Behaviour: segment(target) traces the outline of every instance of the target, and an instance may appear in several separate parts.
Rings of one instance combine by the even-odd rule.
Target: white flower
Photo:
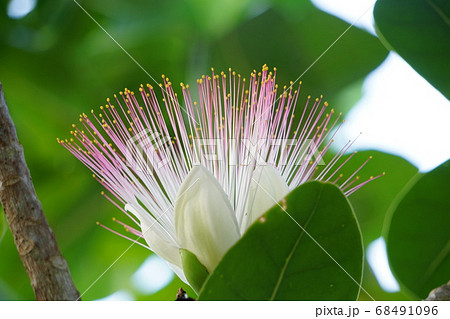
[[[312,179],[337,183],[346,195],[350,195],[375,177],[358,184],[356,174],[367,162],[345,180],[338,172],[353,155],[341,164],[339,160],[352,143],[348,143],[328,164],[319,169],[323,154],[330,148],[340,114],[333,119],[334,111],[326,112],[328,104],[320,99],[308,100],[303,110],[299,110],[297,120],[294,116],[300,85],[296,91],[292,84],[278,95],[274,74],[265,65],[260,73],[252,72],[249,82],[230,70],[228,74],[205,76],[198,80],[198,103],[192,100],[189,86],[181,84],[184,106],[180,105],[169,78],[163,76],[162,93],[162,108],[152,86],[140,87],[141,102],[130,89],[121,92],[114,105],[109,101],[98,114],[91,110],[92,120],[85,114],[80,115],[80,126],[73,125],[72,139],[58,141],[91,169],[94,175],[117,200],[102,194],[126,214],[138,226],[132,227],[118,220],[130,233],[144,238],[148,248],[166,260],[182,280],[186,280],[179,250],[184,249],[195,255],[208,272],[212,272],[229,248],[237,242],[251,224],[291,190]],[[127,237],[102,225],[120,236]]]

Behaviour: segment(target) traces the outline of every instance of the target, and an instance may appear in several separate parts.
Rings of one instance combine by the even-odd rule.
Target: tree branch
[[[3,92],[3,88],[0,82],[0,197],[9,226],[14,238],[15,244],[28,275],[37,300],[75,300],[79,299],[79,293],[73,283],[66,261],[60,252],[53,233],[48,224],[32,183],[30,173],[25,161],[22,145],[19,143],[15,127],[9,113]]]
[[[429,295],[425,300],[428,301],[450,301],[450,280],[448,283],[441,286],[432,290]]]

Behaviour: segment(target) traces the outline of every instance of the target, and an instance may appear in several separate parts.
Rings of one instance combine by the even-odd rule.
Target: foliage
[[[449,231],[450,219],[449,209],[450,205],[450,190],[449,186],[450,176],[450,160],[427,174],[416,176],[404,190],[392,208],[392,214],[389,218],[386,234],[388,255],[392,269],[399,281],[410,291],[420,298],[425,299],[431,290],[448,282],[450,271],[450,235]]]
[[[182,1],[116,1],[94,0],[79,3],[140,63],[145,72],[137,65],[72,1],[39,0],[34,10],[22,19],[14,20],[6,15],[7,0],[0,5],[0,76],[39,198],[62,251],[68,262],[76,285],[86,301],[101,298],[119,290],[131,291],[138,300],[172,300],[181,285],[191,296],[194,292],[176,277],[166,288],[151,295],[141,294],[132,284],[130,278],[150,252],[96,226],[96,220],[110,226],[112,217],[125,218],[115,207],[99,196],[101,188],[90,176],[86,168],[56,143],[56,137],[67,137],[70,125],[81,113],[103,104],[104,100],[126,87],[136,90],[140,83],[156,84],[146,73],[158,79],[163,72],[174,80],[192,84],[212,66],[218,70],[232,68],[244,75],[266,63],[279,69],[279,82],[287,84],[302,75],[301,106],[308,95],[317,96],[323,93],[338,110],[347,110],[360,98],[363,79],[383,61],[388,52],[381,43],[396,51],[426,79],[448,97],[450,93],[447,79],[449,72],[446,54],[449,50],[448,4],[442,0],[411,0],[378,0],[375,13],[380,39],[353,26],[312,68],[308,68],[350,24],[317,9],[308,0],[296,1],[219,1],[194,0]],[[443,176],[449,172],[444,166],[420,178],[401,199],[398,194],[418,170],[404,159],[380,152],[368,151],[356,155],[348,169],[370,155],[375,156],[365,170],[374,175],[386,171],[386,176],[366,186],[348,198],[360,223],[365,247],[380,234],[387,210],[396,197],[391,226],[387,223],[388,248],[392,266],[403,287],[399,294],[388,294],[380,289],[366,263],[363,286],[376,299],[405,299],[409,290],[420,298],[444,280],[448,257],[419,285],[417,277],[448,239],[448,187]],[[359,233],[355,233],[352,209],[331,186],[313,183],[304,186],[312,192],[314,187],[322,187],[332,193],[329,204],[342,204],[342,215],[329,214],[322,223],[314,222],[311,231],[332,250],[341,249],[340,244],[352,245],[351,273],[359,280],[361,274]],[[8,230],[0,243],[0,300],[33,300],[28,278],[18,256],[11,234]],[[266,213],[267,224],[254,226],[229,253],[208,280],[201,298],[216,299],[221,296],[208,294],[209,288],[220,284],[220,274],[230,274],[228,261],[235,254],[243,258],[255,258],[240,251],[275,220],[294,227],[278,216],[276,207]],[[346,278],[349,292],[306,295],[293,291],[286,285],[276,299],[356,299],[355,284]],[[297,277],[304,279],[307,273],[321,273],[307,283],[310,290],[315,283],[337,289],[342,286],[331,287],[328,276],[336,275],[344,286],[344,279],[339,269],[310,269]],[[326,235],[320,227],[333,227],[330,222],[347,217],[350,227],[347,240],[336,240],[336,248],[329,241],[334,235]],[[294,256],[307,256],[310,264],[329,263],[305,237]],[[270,299],[265,289],[261,295],[248,295],[246,299]],[[297,265],[306,271],[306,264],[299,257]],[[297,207],[298,203],[289,197],[288,207]],[[413,242],[404,242],[412,233],[415,237]],[[299,193],[300,201],[312,202]],[[239,299],[234,294],[222,298]],[[102,277],[103,272],[114,263]]]
[[[450,98],[450,83],[447,78],[450,73],[450,65],[448,62],[448,54],[450,51],[450,2],[446,0],[378,0],[375,6],[374,15],[378,32],[383,43],[389,48],[394,50],[401,56],[418,72],[448,98]]]

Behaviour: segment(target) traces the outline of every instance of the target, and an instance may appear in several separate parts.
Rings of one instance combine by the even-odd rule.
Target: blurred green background
[[[83,293],[129,246],[129,242],[96,226],[96,221],[111,225],[111,217],[120,217],[120,212],[100,196],[101,187],[92,178],[88,170],[56,142],[56,137],[65,138],[79,114],[105,103],[105,99],[124,88],[135,89],[142,83],[155,84],[73,0],[37,0],[33,10],[21,18],[8,15],[9,0],[2,0],[0,4],[0,77],[11,113],[16,125],[39,198],[62,251],[68,262],[77,288]],[[79,2],[146,71],[159,81],[162,73],[169,76],[173,82],[195,83],[195,79],[213,67],[217,70],[232,68],[244,76],[265,64],[278,69],[278,84],[283,85],[297,78],[349,27],[348,23],[318,9],[309,0],[259,1],[248,0],[208,1],[201,0],[171,1],[120,1],[90,0]],[[363,79],[387,58],[388,51],[375,35],[353,26],[302,78],[302,102],[308,95],[317,96],[323,93],[334,107],[341,111],[348,111],[361,97]],[[418,170],[400,157],[377,152],[369,152],[380,156],[367,167],[367,175],[390,172],[383,181],[369,185],[355,195],[352,200],[361,222],[366,245],[380,236],[387,208],[396,195]],[[95,300],[119,292],[118,299],[157,300],[173,300],[178,288],[187,286],[176,278],[162,289],[151,291],[137,288],[133,275],[151,253],[136,244],[94,285],[83,296],[83,300]],[[0,300],[29,300],[34,298],[27,276],[18,256],[11,234],[8,230],[0,244]],[[403,292],[387,293],[379,285],[367,264],[363,286],[378,300],[413,298]],[[163,276],[156,266],[153,276]],[[369,153],[360,155],[362,161]],[[369,298],[362,293],[361,299]]]

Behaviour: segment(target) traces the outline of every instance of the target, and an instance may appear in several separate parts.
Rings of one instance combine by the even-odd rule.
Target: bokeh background
[[[344,112],[347,120],[336,142],[337,147],[362,133],[354,147],[360,150],[358,164],[369,155],[375,156],[365,169],[367,176],[387,172],[384,178],[365,187],[351,198],[360,221],[367,253],[363,286],[376,300],[416,299],[400,287],[390,273],[385,254],[384,241],[380,238],[387,210],[397,194],[418,171],[425,172],[450,158],[448,119],[450,115],[448,100],[398,56],[385,48],[376,35],[372,15],[374,0],[307,0],[259,1],[255,0],[115,1],[99,0],[79,1],[85,12],[72,0],[0,0],[0,78],[25,154],[39,198],[62,251],[68,262],[75,283],[85,300],[173,300],[179,287],[187,288],[167,267],[161,259],[136,244],[117,260],[131,243],[96,226],[96,220],[108,225],[120,213],[100,195],[101,187],[92,178],[88,170],[56,142],[56,137],[66,138],[72,124],[80,114],[105,103],[105,99],[126,88],[135,89],[142,83],[156,84],[164,73],[174,82],[194,83],[196,79],[213,67],[217,70],[232,68],[244,76],[265,64],[278,69],[278,84],[283,85],[300,78],[303,82],[301,104],[307,97],[323,95],[336,110]],[[4,228],[0,248],[0,300],[29,300],[34,298],[27,276],[19,258],[10,231]],[[92,16],[115,40],[116,44],[86,13]],[[117,42],[139,63],[141,68],[119,47]],[[116,264],[92,285],[112,263]],[[361,294],[363,301],[369,297]]]

